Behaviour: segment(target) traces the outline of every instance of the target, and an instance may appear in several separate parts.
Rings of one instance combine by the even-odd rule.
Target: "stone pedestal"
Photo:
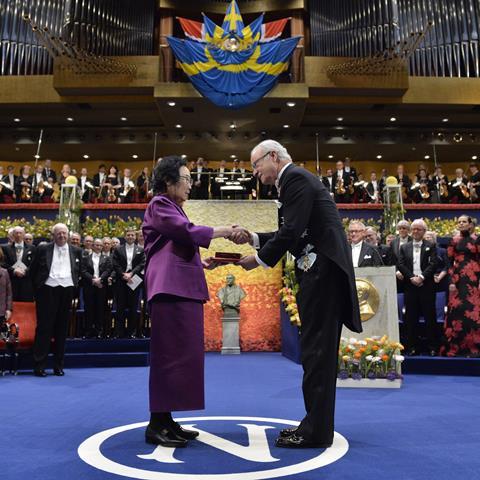
[[[360,334],[352,332],[344,326],[342,332],[342,336],[347,338],[354,337],[358,339],[363,339],[367,337],[387,335],[391,341],[399,341],[399,331],[395,269],[394,265],[386,267],[371,267],[355,268],[355,274],[358,291],[360,283],[366,287],[365,300],[360,302],[360,309],[362,317],[362,322],[363,332]]]
[[[230,308],[224,308],[224,314],[222,320],[223,336],[223,340],[221,354],[240,354],[239,337],[239,322],[240,320],[239,313],[237,310]]]

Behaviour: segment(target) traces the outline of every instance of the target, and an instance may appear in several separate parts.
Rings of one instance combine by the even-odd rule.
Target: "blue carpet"
[[[407,375],[402,389],[337,389],[336,431],[348,440],[349,448],[345,455],[330,465],[281,478],[355,480],[362,478],[386,478],[390,480],[480,478],[480,437],[478,433],[479,417],[480,379],[473,377]],[[0,477],[5,480],[29,478],[36,480],[85,480],[135,478],[127,475],[121,476],[97,469],[82,461],[77,452],[79,445],[93,435],[111,428],[148,421],[147,389],[148,368],[80,369],[66,370],[66,376],[41,379],[28,375],[1,377],[3,459]],[[160,479],[186,478],[194,480],[197,474],[204,474],[203,480],[212,479],[214,474],[240,472],[237,480],[253,478],[279,478],[275,474],[255,476],[252,472],[282,468],[308,461],[323,452],[319,450],[292,451],[275,448],[274,439],[282,426],[271,420],[247,420],[191,420],[198,428],[224,439],[228,446],[223,450],[195,440],[187,449],[176,449],[171,460],[184,463],[165,463],[149,458],[156,448],[143,443],[143,427],[130,429],[105,439],[101,446],[101,454],[118,464],[148,471],[143,478]],[[182,412],[177,417],[226,416],[297,420],[303,416],[303,405],[300,391],[301,367],[277,354],[251,353],[238,356],[206,355],[206,411]],[[261,462],[232,455],[228,447],[253,455],[255,449],[248,448],[247,428],[239,423],[264,431],[270,447],[266,452],[274,460]],[[173,477],[168,473],[184,473],[183,477]]]

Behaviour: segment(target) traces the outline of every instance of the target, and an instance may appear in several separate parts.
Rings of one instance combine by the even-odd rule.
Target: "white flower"
[[[371,338],[374,340],[379,340],[383,337],[379,336],[372,336]]]
[[[357,343],[357,339],[353,337],[351,337],[348,342],[351,344],[353,344]]]
[[[366,346],[367,344],[368,343],[364,340],[362,340],[358,341],[359,344],[363,346]]]
[[[384,354],[384,350],[383,349],[379,349],[381,350],[378,350],[377,355],[380,356]]]
[[[403,362],[405,358],[403,355],[393,355],[393,359],[398,362]]]
[[[373,356],[371,355],[367,355],[365,358],[366,360],[370,362],[371,360],[372,362]]]
[[[376,356],[372,358],[372,362],[374,363],[379,362],[381,361],[381,357],[377,356]]]

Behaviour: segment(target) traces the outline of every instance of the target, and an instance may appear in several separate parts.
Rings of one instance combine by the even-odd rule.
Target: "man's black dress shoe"
[[[47,373],[42,369],[34,370],[34,375],[38,377],[47,377]]]
[[[174,432],[166,428],[162,428],[159,432],[148,425],[145,434],[145,439],[146,443],[150,444],[159,445],[166,447],[177,448],[185,447],[188,443],[186,439],[180,437]]]
[[[281,430],[279,436],[280,437],[288,437],[296,433],[298,429],[298,427],[294,427],[292,428],[286,428]]]
[[[322,443],[311,441],[299,435],[293,434],[291,436],[285,437],[278,437],[276,441],[276,446],[283,448],[329,448],[331,445],[331,443]]]
[[[54,370],[54,375],[57,376],[64,376],[65,374],[63,370],[64,369],[57,368],[55,369]]]
[[[199,433],[200,432],[192,430],[184,429],[179,423],[175,422],[174,422],[172,426],[172,428],[175,434],[176,434],[180,437],[186,440],[192,440],[198,437]]]

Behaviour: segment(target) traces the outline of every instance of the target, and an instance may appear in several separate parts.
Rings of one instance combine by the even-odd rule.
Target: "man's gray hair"
[[[426,222],[422,219],[416,219],[412,222],[411,227],[412,229],[414,226],[418,226],[422,228],[426,231],[427,230],[427,226]]]
[[[275,140],[268,139],[263,141],[257,145],[252,149],[251,154],[260,149],[265,154],[270,151],[275,152],[280,160],[286,160],[291,162],[292,158],[285,147]]]
[[[56,223],[52,228],[52,233],[55,234],[57,229],[64,228],[67,230],[67,234],[69,233],[68,226],[63,223]]]
[[[16,232],[17,231],[23,231],[21,232],[25,233],[25,231],[24,227],[20,226],[16,225],[18,226],[13,227],[12,233]]]
[[[358,226],[363,230],[367,229],[366,228],[365,224],[359,220],[353,220],[349,222],[349,227],[353,225],[357,225]]]
[[[431,235],[435,244],[437,241],[437,233],[431,230],[425,232],[425,235]]]
[[[406,220],[400,220],[397,224],[397,230],[400,227],[404,226],[409,228],[411,227],[410,223]]]

